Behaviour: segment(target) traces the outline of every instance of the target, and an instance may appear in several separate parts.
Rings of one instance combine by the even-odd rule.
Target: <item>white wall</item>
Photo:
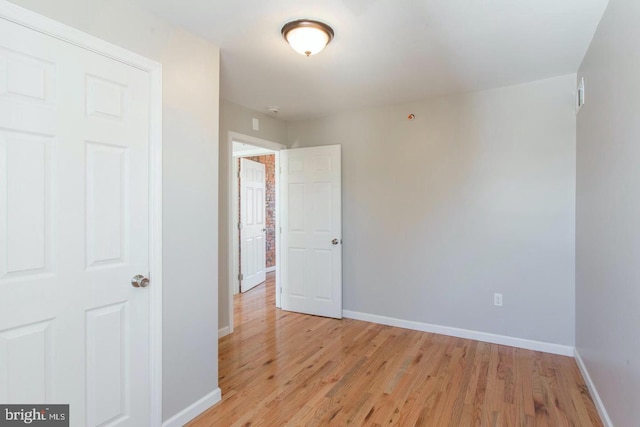
[[[228,274],[229,252],[229,220],[230,197],[229,190],[229,159],[230,153],[228,140],[229,132],[233,132],[258,138],[281,144],[286,144],[287,138],[287,123],[271,115],[251,110],[222,99],[220,107],[220,120],[219,195],[220,216],[219,229],[219,288],[218,292],[219,308],[219,324],[221,329],[229,326],[229,303],[230,279]],[[257,118],[259,122],[259,131],[252,130],[252,118]]]
[[[217,297],[218,253],[218,147],[219,52],[216,47],[183,31],[174,31],[163,56],[164,73],[163,194],[164,296],[163,389],[164,397],[163,412],[166,419],[218,388]]]
[[[289,123],[289,144],[292,148],[341,143],[343,159],[343,254],[344,308],[353,311],[571,346],[574,342],[575,122],[575,74],[538,82],[397,106],[342,113],[325,118]],[[493,307],[493,292],[503,292],[504,307]],[[417,115],[414,121],[406,120],[409,113]]]
[[[123,0],[14,0],[20,5],[162,63],[163,67],[163,215],[164,274],[163,415],[165,420],[218,388],[217,337],[217,257],[218,139],[219,51],[217,47],[138,8]]]
[[[611,0],[596,33],[578,74],[586,80],[586,102],[577,118],[577,163],[576,322],[576,346],[614,426],[637,426],[640,421],[640,335],[638,331],[640,323],[640,88],[638,81],[640,74],[640,3],[636,0]]]

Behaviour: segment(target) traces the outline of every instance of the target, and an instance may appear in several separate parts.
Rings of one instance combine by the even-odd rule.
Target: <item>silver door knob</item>
[[[331,242],[333,245],[338,245],[339,241],[339,240],[334,238]]]
[[[148,286],[150,282],[148,278],[147,278],[142,275],[137,275],[132,278],[131,283],[133,287],[142,288],[144,288]]]

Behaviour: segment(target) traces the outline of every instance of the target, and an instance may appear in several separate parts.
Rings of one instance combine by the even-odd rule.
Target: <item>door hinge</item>
[[[242,223],[240,222],[238,222],[238,229],[241,230],[242,230]]]
[[[238,275],[238,280],[241,281],[243,280],[243,274],[241,273],[239,274]]]

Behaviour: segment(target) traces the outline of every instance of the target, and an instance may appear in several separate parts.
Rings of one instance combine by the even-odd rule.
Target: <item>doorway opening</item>
[[[275,277],[276,307],[280,307],[280,274],[279,270],[280,226],[279,191],[280,150],[287,149],[285,145],[229,131],[229,168],[230,176],[229,231],[230,241],[229,254],[229,320],[229,333],[233,333],[234,315],[234,296],[242,291],[246,291],[263,282],[268,274]],[[243,179],[241,164],[249,171],[249,176],[245,178],[244,195],[242,187]],[[261,210],[256,200],[263,200],[264,206],[264,219],[260,221]],[[262,187],[258,178],[262,172],[264,177]],[[259,196],[260,191],[264,191],[264,200]],[[245,206],[241,206],[244,198]]]
[[[275,153],[269,150],[259,149],[242,143],[234,142],[234,158],[237,158],[238,197],[233,197],[234,211],[238,216],[237,220],[238,247],[239,253],[236,260],[239,264],[239,288],[233,290],[234,295],[239,292],[243,293],[266,281],[266,273],[276,271],[276,252],[275,239],[276,235],[275,220]]]

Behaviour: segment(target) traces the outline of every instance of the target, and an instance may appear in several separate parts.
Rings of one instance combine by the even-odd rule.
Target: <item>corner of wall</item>
[[[594,402],[599,415],[605,427],[613,427],[613,424],[609,416],[607,411],[594,383],[584,362],[579,353],[577,347],[574,352],[574,356],[577,364],[582,375],[585,381],[592,398]]]

